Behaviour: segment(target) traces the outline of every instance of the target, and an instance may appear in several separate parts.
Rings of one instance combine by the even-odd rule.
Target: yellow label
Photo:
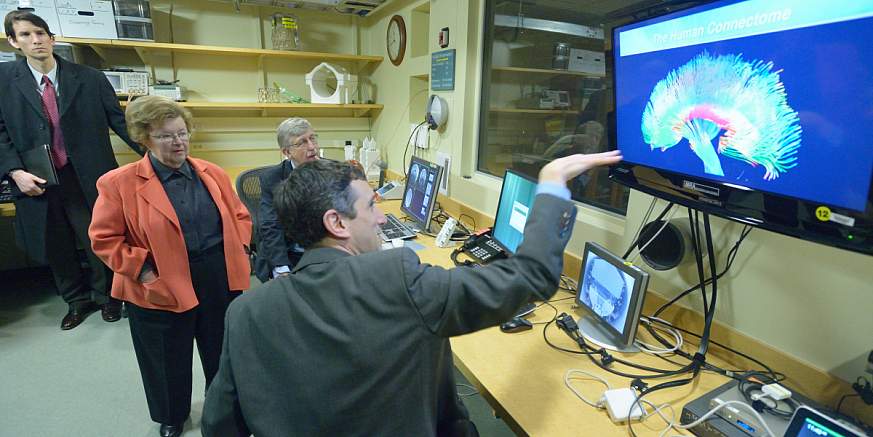
[[[282,25],[287,29],[296,29],[297,25],[296,20],[295,20],[291,18],[283,17],[282,20]]]
[[[831,211],[828,207],[824,206],[821,206],[816,209],[815,214],[817,219],[824,222],[830,221],[831,215]]]

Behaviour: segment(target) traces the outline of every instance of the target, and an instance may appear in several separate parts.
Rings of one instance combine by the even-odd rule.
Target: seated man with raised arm
[[[209,389],[203,411],[202,428],[204,437],[244,435],[275,436],[346,435],[389,436],[473,436],[478,434],[456,392],[449,338],[502,323],[531,298],[547,300],[555,293],[561,275],[563,251],[571,235],[576,213],[565,182],[594,167],[618,163],[622,156],[616,151],[589,155],[573,155],[550,162],[540,171],[538,192],[517,254],[480,268],[464,267],[446,269],[421,263],[415,252],[407,248],[380,251],[379,228],[386,218],[375,204],[375,195],[361,171],[348,164],[322,160],[301,165],[276,189],[275,202],[280,220],[306,250],[292,275],[268,282],[236,299],[228,309],[220,369]]]
[[[261,191],[261,199],[258,212],[259,222],[257,247],[259,260],[256,275],[263,281],[282,275],[287,275],[300,258],[304,249],[287,238],[276,214],[273,198],[273,191],[279,183],[287,178],[295,168],[307,162],[319,159],[318,138],[311,125],[306,119],[295,117],[284,120],[277,129],[277,139],[281,152],[285,159],[280,163],[264,172],[260,177]]]

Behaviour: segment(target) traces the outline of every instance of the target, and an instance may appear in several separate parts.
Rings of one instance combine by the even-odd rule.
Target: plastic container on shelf
[[[273,49],[278,50],[285,50],[292,51],[301,49],[299,22],[297,16],[291,14],[277,13],[272,16],[272,39]]]

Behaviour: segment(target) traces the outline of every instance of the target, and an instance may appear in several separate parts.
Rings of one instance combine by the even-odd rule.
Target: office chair
[[[252,220],[252,240],[250,244],[251,253],[250,258],[252,270],[260,280],[264,281],[259,271],[262,269],[258,261],[257,252],[257,244],[259,241],[259,219],[258,214],[261,195],[260,175],[272,166],[264,166],[243,171],[236,179],[236,184],[237,194],[250,213]]]

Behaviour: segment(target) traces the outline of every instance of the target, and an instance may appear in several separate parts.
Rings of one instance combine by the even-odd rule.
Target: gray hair
[[[277,141],[280,149],[284,149],[289,146],[288,142],[290,138],[302,135],[313,128],[311,125],[306,119],[298,117],[293,117],[285,120],[277,127]]]

